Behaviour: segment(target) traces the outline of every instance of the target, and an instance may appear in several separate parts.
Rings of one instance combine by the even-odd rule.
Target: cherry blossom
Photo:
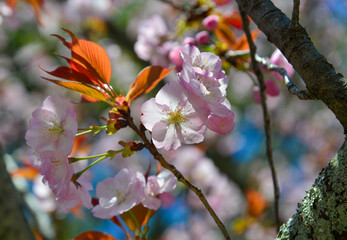
[[[43,182],[48,184],[48,185],[53,192],[58,198],[61,196],[67,195],[69,192],[71,179],[73,175],[73,169],[72,165],[70,165],[66,154],[61,151],[45,151],[39,154],[41,162],[41,167],[40,171],[43,176]]]
[[[181,146],[181,143],[192,144],[201,142],[204,138],[203,134],[204,134],[206,128],[204,125],[204,117],[202,113],[193,108],[192,104],[188,100],[188,93],[181,85],[175,82],[170,82],[165,85],[158,93],[155,98],[150,99],[142,105],[141,112],[142,112],[141,121],[148,130],[152,132],[152,138],[153,142],[157,148],[163,148],[169,151],[174,150]]]
[[[189,92],[198,97],[201,101],[192,101],[195,108],[196,107],[194,103],[205,104],[209,112],[206,116],[207,127],[211,130],[222,134],[226,134],[233,130],[234,122],[234,116],[229,102],[226,98],[227,78],[224,72],[221,68],[221,59],[213,53],[204,52],[200,53],[199,49],[194,46],[185,45],[184,49],[181,52],[181,56],[183,63],[183,68],[179,75],[179,81],[184,88]]]
[[[280,67],[285,69],[289,77],[293,77],[295,70],[285,57],[278,48],[273,53],[270,59],[270,62]],[[283,79],[283,78],[279,73],[272,71],[271,74],[278,79]]]
[[[166,170],[164,170],[156,176],[149,176],[147,180],[146,188],[145,193],[146,193],[144,198],[142,201],[143,206],[150,209],[156,210],[160,207],[161,203],[160,199],[157,196],[165,192],[169,192],[175,189],[177,182],[177,178],[170,172]]]
[[[152,65],[159,65],[163,67],[167,67],[170,62],[168,57],[171,49],[178,45],[176,42],[170,41],[165,41],[168,33],[167,27],[163,19],[159,15],[155,15],[150,18],[142,22],[141,22],[138,28],[138,37],[137,41],[134,46],[136,54],[143,60],[150,61]]]
[[[145,179],[143,175],[139,172],[135,172],[130,169],[123,169],[114,177],[108,178],[99,183],[96,188],[96,196],[99,200],[99,204],[94,207],[92,211],[95,217],[104,219],[108,219],[120,214],[129,210],[138,204],[142,201],[145,193]]]
[[[85,175],[81,175],[77,181],[75,182],[77,183],[70,182],[70,185],[68,190],[68,194],[61,195],[57,197],[57,200],[59,204],[60,209],[64,211],[65,212],[67,212],[72,208],[76,206],[82,201],[82,203],[86,208],[91,209],[92,207],[92,199],[90,193],[89,195],[89,190],[93,190],[93,187],[89,180]]]
[[[25,136],[27,144],[38,152],[42,152],[47,150],[62,151],[66,154],[70,153],[72,149],[75,135],[77,132],[77,125],[76,114],[66,101],[57,96],[49,96],[44,101],[42,106],[33,112],[33,117],[30,121],[30,127]]]
[[[210,41],[210,37],[208,32],[206,31],[200,31],[202,32],[198,32],[195,36],[196,39],[199,44],[206,44]]]
[[[218,23],[220,19],[221,18],[217,15],[211,15],[207,17],[202,21],[204,22],[202,22],[204,26],[207,30],[212,31],[216,29],[218,25]]]

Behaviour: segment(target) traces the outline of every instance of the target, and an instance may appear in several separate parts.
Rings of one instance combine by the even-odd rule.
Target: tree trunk
[[[331,109],[344,128],[344,133],[347,134],[347,81],[341,74],[336,72],[333,66],[317,51],[305,30],[302,26],[296,26],[269,0],[237,0],[239,5],[252,19],[257,25],[260,30],[267,36],[268,40],[279,48],[302,78],[306,85],[307,89],[316,99],[321,100]],[[347,152],[347,139],[337,154],[321,172],[317,178],[312,188],[308,190],[306,195],[302,202],[298,206],[297,212],[286,224],[282,225],[279,233],[277,239],[347,239],[347,168],[346,164]]]
[[[0,210],[0,240],[35,240],[34,236],[25,217],[23,210],[23,206],[20,194],[15,187],[6,169],[5,163],[2,154],[0,149]]]

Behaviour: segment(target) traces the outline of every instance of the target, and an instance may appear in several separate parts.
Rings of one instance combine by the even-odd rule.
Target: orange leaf
[[[72,54],[72,60],[78,62],[82,65],[84,65],[87,69],[92,71],[96,76],[100,77],[101,82],[108,84],[111,78],[111,70],[112,70],[110,61],[108,56],[105,50],[100,46],[95,43],[85,40],[77,38],[72,32],[66,29],[62,29],[69,34],[72,40],[72,44],[71,48]]]
[[[6,5],[8,5],[13,11],[16,6],[18,1],[18,0],[7,0],[5,1]]]
[[[112,236],[108,234],[97,231],[87,231],[83,233],[82,233],[73,239],[76,240],[118,240]]]
[[[32,5],[32,6],[34,10],[37,23],[42,26],[41,17],[40,18],[42,7],[43,9],[43,4],[44,4],[43,0],[24,0],[27,2],[31,5]]]
[[[246,194],[248,209],[249,214],[254,217],[259,217],[264,211],[266,207],[266,201],[263,195],[255,190],[250,189],[246,191]]]
[[[227,44],[229,49],[233,49],[236,39],[235,40],[235,35],[233,31],[228,25],[224,23],[220,23],[214,32],[219,41],[223,42]]]
[[[142,204],[140,204],[134,207],[130,210],[133,214],[141,227],[146,224],[155,213],[155,211],[144,207]],[[122,214],[121,213],[121,217],[125,224],[133,231],[139,230],[138,229],[138,227],[132,216],[129,212],[129,211]]]
[[[72,32],[66,29],[62,29],[70,35],[72,42],[68,42],[61,36],[54,34],[52,35],[59,39],[71,52],[72,59],[57,54],[57,56],[65,59],[71,67],[66,66],[57,68],[56,70],[50,72],[43,70],[47,73],[55,77],[61,78],[69,81],[64,82],[64,81],[50,79],[43,77],[43,78],[59,85],[65,87],[83,94],[82,99],[91,102],[100,101],[106,101],[106,99],[117,97],[109,83],[111,76],[111,64],[106,52],[102,47],[92,42],[77,38]],[[70,82],[75,81],[76,83]]]
[[[245,34],[235,43],[235,44],[232,49],[233,50],[245,50],[249,49],[249,46],[247,38]],[[254,42],[257,37],[259,33],[259,30],[257,29],[253,31],[252,30],[251,35]]]
[[[50,79],[43,77],[42,78],[44,79],[52,82],[56,84],[72,90],[80,93],[87,96],[93,98],[90,100],[95,101],[95,99],[106,102],[108,97],[107,95],[100,92],[101,90],[88,86],[82,83],[76,82],[66,81],[62,81],[58,80]]]
[[[169,69],[158,66],[149,66],[142,70],[137,77],[135,81],[135,82],[130,85],[128,94],[126,96],[126,101],[129,103],[135,99],[136,98],[151,91],[160,81],[170,73],[173,69]]]
[[[60,67],[53,71],[47,71],[41,68],[44,71],[49,74],[53,76],[72,81],[75,81],[81,83],[89,84],[93,84],[93,82],[91,82],[89,78],[88,78],[84,75],[78,72],[71,68],[64,66],[62,67]]]
[[[11,172],[11,176],[14,177],[22,177],[28,180],[29,180],[33,181],[39,173],[40,171],[38,169],[31,167],[23,167]]]
[[[233,10],[235,11],[232,11],[230,15],[226,16],[224,16],[224,22],[229,24],[234,27],[238,29],[242,29],[243,28],[243,24],[242,19],[240,14],[237,10]]]

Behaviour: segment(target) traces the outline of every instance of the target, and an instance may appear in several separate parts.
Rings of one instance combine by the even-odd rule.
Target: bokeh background
[[[105,123],[99,117],[107,116],[108,106],[103,103],[80,103],[80,95],[54,85],[42,79],[45,74],[38,66],[50,71],[64,63],[53,54],[57,52],[68,57],[68,52],[52,34],[58,34],[68,37],[61,29],[63,27],[73,31],[77,36],[97,43],[105,49],[111,59],[112,67],[111,84],[117,92],[126,93],[129,86],[135,79],[139,71],[149,63],[138,58],[134,50],[139,24],[153,15],[162,15],[169,32],[174,32],[181,13],[160,0],[46,0],[41,14],[42,26],[38,25],[32,8],[26,1],[19,1],[13,13],[4,3],[0,1],[0,145],[9,171],[14,173],[28,164],[28,149],[24,137],[32,113],[48,95],[64,96],[72,101],[78,114],[79,128]],[[261,107],[253,98],[254,85],[249,75],[232,68],[228,73],[229,77],[228,97],[235,115],[235,128],[230,134],[223,136],[208,132],[204,143],[197,146],[184,146],[175,151],[163,154],[196,185],[202,188],[212,206],[235,238],[251,240],[273,239],[276,234],[274,222],[272,178],[265,154],[265,141]],[[278,80],[277,84],[281,91],[280,95],[267,100],[271,118],[273,152],[281,191],[280,206],[280,220],[286,222],[295,212],[297,205],[311,186],[320,171],[335,154],[342,143],[344,138],[342,128],[331,112],[319,101],[302,101],[288,93],[282,81]],[[27,215],[32,227],[38,230],[43,239],[69,240],[85,230],[97,230],[106,232],[120,239],[124,239],[124,235],[112,222],[94,218],[88,210],[76,207],[71,213],[65,214],[58,210],[52,194],[42,184],[39,176],[31,177],[13,174],[13,179],[27,205]],[[150,239],[222,239],[221,235],[213,222],[194,195],[179,184],[174,192],[162,195],[163,205],[150,222]],[[346,77],[347,71],[347,39],[347,3],[343,0],[301,0],[300,22],[306,28],[318,50]],[[128,167],[145,172],[150,164],[157,165],[147,151],[141,151],[126,160],[118,156],[110,161],[105,161],[92,168],[91,176],[94,184],[117,173],[121,168]],[[128,129],[122,129],[115,135],[109,136],[103,133],[84,139],[75,155],[99,154],[111,149],[120,149],[119,140],[132,140],[137,137]],[[256,41],[259,55],[270,58],[275,48],[261,33]],[[142,103],[157,92],[157,87],[152,93],[137,100],[132,104],[132,114],[138,120]],[[273,1],[287,16],[291,16],[292,1]],[[305,88],[299,75],[295,74],[293,81],[301,87]],[[224,11],[237,9],[236,3],[231,3]],[[174,72],[164,81],[177,81]]]

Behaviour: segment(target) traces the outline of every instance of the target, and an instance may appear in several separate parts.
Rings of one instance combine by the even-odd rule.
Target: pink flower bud
[[[182,46],[178,46],[176,47],[175,47],[170,51],[169,56],[170,61],[178,67],[181,67],[182,65],[182,61],[180,57],[180,51],[182,50]]]
[[[195,37],[196,37],[197,42],[200,44],[206,44],[208,43],[210,39],[209,34],[207,31],[202,31],[198,33],[197,33]]]
[[[285,69],[287,73],[290,78],[294,76],[295,70],[285,57],[281,52],[279,49],[276,49],[272,55],[270,59],[270,62],[280,67]],[[277,78],[278,79],[283,79],[283,78],[279,73],[275,72],[271,72],[273,76]]]
[[[202,22],[204,26],[207,30],[212,31],[217,28],[218,24],[218,23],[220,19],[218,15],[211,15],[207,17],[202,21],[204,22]]]
[[[195,46],[196,44],[196,40],[194,38],[190,37],[186,37],[183,42],[183,45],[189,44],[191,46]]]
[[[280,94],[280,90],[276,83],[272,80],[271,79],[267,79],[265,80],[266,88],[266,94],[273,97],[278,96]]]
[[[233,0],[213,0],[213,1],[216,5],[217,6],[222,6],[227,4],[231,2]]]

